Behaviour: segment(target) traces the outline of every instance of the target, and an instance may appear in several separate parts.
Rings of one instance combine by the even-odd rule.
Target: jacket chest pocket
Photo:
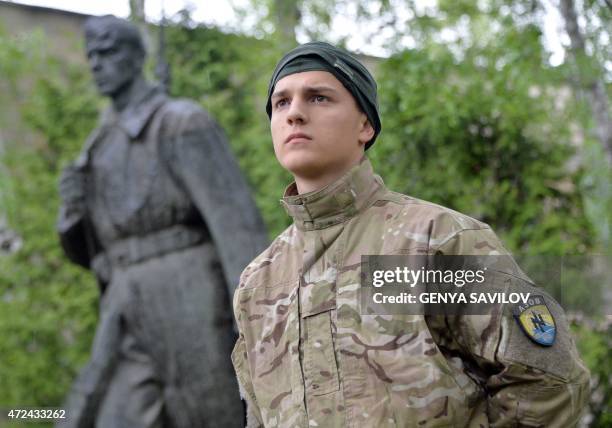
[[[300,299],[302,360],[304,380],[306,395],[318,396],[328,394],[339,390],[338,369],[335,352],[335,319],[336,311],[335,278],[333,281],[323,280],[301,285]]]
[[[269,288],[265,287],[241,292],[239,303],[246,317],[242,328],[248,356],[249,371],[256,399],[260,408],[267,409],[263,417],[280,422],[285,421],[285,417],[302,413],[300,409],[303,392],[300,388],[302,376],[298,358],[299,326],[298,305],[297,300],[298,286],[296,282]]]
[[[335,336],[333,319],[332,315],[336,311],[329,309],[316,314],[311,314],[303,318],[304,333],[303,352],[303,360],[304,382],[307,394],[311,394],[317,396],[328,394],[339,390],[339,385],[338,372],[335,354],[334,336]]]

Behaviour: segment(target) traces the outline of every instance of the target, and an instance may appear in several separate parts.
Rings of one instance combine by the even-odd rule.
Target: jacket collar
[[[160,88],[150,85],[147,89],[129,103],[124,110],[118,114],[111,105],[104,113],[101,121],[103,126],[118,126],[133,140],[137,139],[140,135],[152,116],[162,104],[166,101],[167,97]]]
[[[374,175],[370,161],[365,156],[360,163],[352,168],[343,176],[334,182],[321,189],[309,193],[297,194],[297,188],[294,182],[286,188],[284,196],[280,201],[287,212],[293,219],[297,227],[302,230],[311,230],[322,229],[345,221],[353,217],[369,205],[376,191],[383,187],[383,180],[378,176]]]

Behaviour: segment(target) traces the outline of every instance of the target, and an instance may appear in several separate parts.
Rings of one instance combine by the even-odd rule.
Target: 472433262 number
[[[65,419],[66,417],[66,412],[64,409],[50,408],[30,408],[28,409],[9,409],[6,414],[9,419],[46,419],[50,420]]]

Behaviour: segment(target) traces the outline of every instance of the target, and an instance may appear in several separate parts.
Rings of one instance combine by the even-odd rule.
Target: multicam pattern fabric
[[[497,306],[490,314],[474,316],[430,317],[419,315],[362,315],[359,309],[360,265],[362,254],[454,254],[469,255],[508,254],[491,229],[483,223],[443,207],[387,190],[366,159],[336,182],[317,192],[296,196],[295,185],[289,187],[282,203],[295,222],[246,268],[234,297],[234,309],[240,332],[232,357],[243,395],[248,405],[248,427],[287,427],[566,427],[575,425],[587,399],[589,374],[578,356],[562,309],[541,288],[536,291],[544,297],[558,328],[555,343],[547,348],[534,343],[522,332],[509,307]],[[514,263],[499,277],[509,288],[535,287]]]

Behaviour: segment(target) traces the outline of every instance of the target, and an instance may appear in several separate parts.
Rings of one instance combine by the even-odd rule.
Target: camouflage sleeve
[[[239,331],[239,336],[232,353],[231,358],[236,373],[241,397],[246,402],[246,428],[256,428],[263,427],[262,418],[254,393],[247,356],[247,350],[240,322],[240,314],[235,311],[237,307],[236,302],[239,294],[237,291],[234,296],[234,309]]]
[[[530,339],[515,317],[516,309],[510,304],[496,306],[488,315],[471,315],[439,317],[427,321],[445,352],[460,355],[465,362],[466,370],[487,395],[487,416],[491,427],[523,426],[528,427],[568,427],[577,425],[588,399],[589,373],[577,353],[563,309],[543,290],[534,286],[509,256],[514,266],[509,272],[499,273],[495,279],[516,290],[528,290],[542,297],[545,306],[556,325],[556,334],[552,346],[543,346]],[[450,255],[471,255],[508,254],[495,234],[488,228],[461,231],[437,249],[439,253]]]

